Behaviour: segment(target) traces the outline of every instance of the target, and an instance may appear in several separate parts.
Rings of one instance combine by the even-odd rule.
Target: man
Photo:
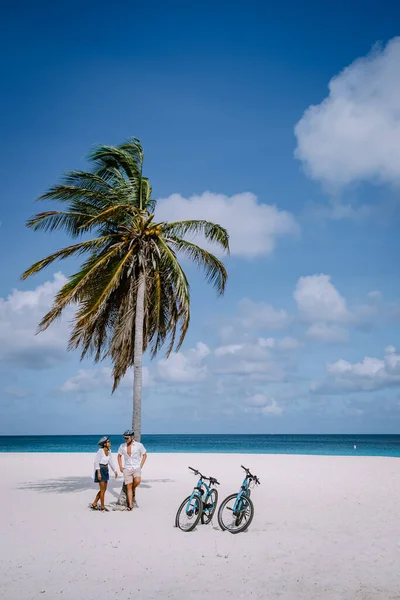
[[[137,505],[135,498],[135,491],[141,480],[141,470],[147,458],[147,453],[145,448],[142,443],[134,441],[134,432],[131,430],[126,430],[124,434],[125,443],[120,445],[118,452],[118,462],[121,473],[124,475],[124,482],[127,488],[128,510],[132,510],[134,503],[136,507]],[[122,456],[124,459],[124,466],[122,463]]]

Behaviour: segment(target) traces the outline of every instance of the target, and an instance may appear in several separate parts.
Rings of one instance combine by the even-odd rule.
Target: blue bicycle
[[[218,493],[216,489],[210,486],[220,485],[218,481],[213,477],[207,477],[203,475],[197,470],[190,467],[189,468],[195,475],[199,475],[199,480],[193,490],[192,494],[185,499],[180,506],[177,512],[175,520],[175,526],[180,528],[182,531],[189,532],[193,530],[201,519],[202,524],[207,524],[211,521],[217,507],[218,497]],[[209,485],[205,484],[205,480],[209,481]]]
[[[241,466],[246,473],[245,478],[238,493],[230,494],[221,504],[218,513],[218,523],[222,530],[227,530],[233,534],[245,531],[249,526],[254,516],[254,505],[250,498],[251,492],[251,488],[261,483],[257,476],[252,474],[248,468]]]

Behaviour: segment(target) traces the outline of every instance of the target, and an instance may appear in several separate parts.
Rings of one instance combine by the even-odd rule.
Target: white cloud
[[[268,361],[264,362],[242,358],[234,362],[227,362],[220,364],[215,367],[214,372],[220,375],[228,375],[237,376],[241,378],[248,377],[253,380],[276,382],[284,381],[285,377],[285,374],[282,366],[273,361]]]
[[[266,405],[262,407],[261,411],[263,415],[270,414],[276,415],[280,415],[285,411],[282,407],[278,405],[277,401],[274,399],[272,399],[271,403]]]
[[[348,341],[348,331],[343,327],[333,324],[328,325],[327,323],[321,322],[316,322],[307,329],[306,334],[310,339],[317,341],[329,343],[340,343]]]
[[[383,297],[383,293],[378,290],[373,290],[369,292],[368,291],[367,297],[373,301],[381,301]]]
[[[220,194],[206,192],[201,195],[185,198],[176,193],[167,198],[158,200],[156,210],[156,219],[162,221],[169,221],[187,219],[206,219],[221,225],[227,229],[230,236],[230,249],[233,256],[251,257],[271,254],[275,247],[277,238],[287,235],[294,235],[300,230],[293,215],[286,211],[281,211],[274,205],[259,203],[256,197],[250,193],[237,194],[230,197]],[[213,252],[217,252],[216,247],[212,246]]]
[[[254,302],[249,299],[244,299],[240,301],[238,306],[240,315],[238,319],[239,323],[246,329],[255,329],[259,330],[268,329],[280,329],[285,327],[289,323],[289,318],[285,310],[281,309],[276,309],[272,306],[263,302]]]
[[[391,345],[388,345],[385,349],[385,354],[394,354],[396,353],[396,349],[395,346]]]
[[[360,326],[371,326],[370,319],[376,318],[379,314],[379,305],[375,302],[368,304],[361,304],[354,307],[354,313],[357,317]]]
[[[212,350],[204,342],[199,342],[192,348],[174,353],[167,359],[163,359],[143,368],[144,386],[163,386],[164,390],[177,384],[203,383],[206,390],[211,384],[218,391],[225,389],[228,383],[237,387],[238,383],[246,381],[257,381],[280,382],[286,380],[286,365],[284,357],[299,346],[295,338],[285,337],[281,339],[268,338],[239,344],[231,344],[219,346]],[[112,369],[108,367],[94,367],[81,369],[74,375],[65,381],[59,390],[65,393],[90,392],[101,390],[111,393],[112,381]],[[119,389],[132,389],[133,375],[131,369],[121,382]]]
[[[112,376],[112,369],[109,367],[92,367],[94,368],[80,369],[76,374],[65,381],[59,390],[66,393],[90,392],[100,390],[111,393],[113,383]],[[133,372],[131,368],[123,379],[122,379],[118,389],[133,389]],[[152,379],[148,367],[144,366],[142,369],[143,381],[143,386],[146,387],[152,384]]]
[[[251,396],[250,396],[245,399],[245,412],[247,412],[264,415],[280,415],[285,411],[277,402],[274,398],[269,398],[269,396],[265,394],[261,393],[257,393]]]
[[[255,342],[248,342],[241,344],[222,346],[216,348],[214,354],[217,358],[210,367],[213,373],[219,376],[224,375],[241,378],[246,377],[255,380],[261,380],[273,382],[283,381],[285,378],[285,372],[284,365],[277,362],[271,352],[272,346],[268,343],[266,344],[264,338],[260,338]]]
[[[207,366],[203,361],[211,352],[208,346],[202,342],[198,342],[195,348],[185,351],[181,351],[171,354],[169,358],[158,361],[157,366],[158,377],[165,382],[187,383],[201,381],[207,376],[208,372]]]
[[[400,145],[400,112],[398,99],[400,95],[400,37],[391,39],[385,48],[376,47],[368,56],[358,59],[331,80],[329,84],[329,95],[318,105],[312,105],[305,112],[295,128],[297,140],[296,157],[302,161],[309,175],[313,178],[331,186],[338,187],[357,181],[376,179],[385,183],[400,184],[400,163],[398,152]]]
[[[262,334],[286,328],[290,323],[290,317],[284,309],[278,309],[262,301],[252,301],[246,297],[237,303],[237,313],[233,316],[218,324],[218,336],[222,346],[226,346],[226,349],[220,352],[228,352],[228,348],[237,346],[254,338],[254,334]],[[286,340],[283,345],[292,343]],[[276,339],[272,342],[276,347]]]
[[[330,275],[321,274],[319,275],[305,276],[301,277],[298,281],[293,295],[301,315],[304,319],[312,323],[317,322],[342,323],[347,322],[351,319],[351,315],[347,309],[346,302],[332,283]]]
[[[311,217],[315,219],[336,221],[347,220],[358,222],[371,216],[374,210],[372,206],[363,204],[356,206],[354,206],[348,203],[344,203],[336,197],[330,199],[327,205],[315,203],[309,204],[305,212]]]
[[[234,325],[232,324],[228,324],[230,325],[225,325],[221,327],[219,327],[218,332],[218,336],[220,341],[224,344],[226,344],[236,338],[237,340],[237,331]]]
[[[31,395],[32,391],[27,389],[13,386],[10,386],[2,389],[3,393],[13,398],[23,399]]]
[[[262,347],[274,349],[282,351],[290,351],[298,349],[301,346],[297,339],[287,336],[281,339],[271,338],[273,337],[265,338],[259,338],[258,341],[259,345]]]
[[[231,344],[229,345],[221,346],[217,347],[214,351],[214,354],[219,357],[220,356],[231,355],[236,353],[243,348],[243,344]]]
[[[361,362],[353,364],[345,360],[341,359],[333,363],[328,363],[326,367],[326,378],[321,382],[315,382],[311,385],[310,390],[317,393],[327,393],[338,394],[345,392],[373,391],[396,385],[400,385],[400,355],[396,353],[394,346],[389,346],[383,359],[371,357],[365,357]]]
[[[264,360],[272,355],[267,348],[270,347],[265,346],[263,338],[260,338],[256,343],[250,342],[239,344],[235,344],[224,346],[220,346],[215,349],[214,353],[217,357],[222,358],[226,357],[228,360],[234,358],[234,356],[254,361]]]
[[[34,289],[23,291],[14,289],[7,298],[0,298],[0,360],[14,362],[23,367],[38,369],[50,367],[61,360],[66,358],[69,329],[68,321],[72,314],[72,309],[67,309],[64,316],[42,333],[35,335],[39,322],[51,306],[55,295],[67,280],[61,273],[56,273],[52,280],[38,286]]]
[[[262,407],[266,404],[267,404],[269,400],[267,396],[261,393],[257,393],[251,396],[250,396],[245,399],[245,404],[252,407]]]
[[[227,377],[237,380],[279,382],[286,381],[290,376],[292,367],[288,367],[287,359],[291,352],[298,349],[301,344],[294,338],[288,336],[280,339],[259,337],[255,340],[248,340],[240,344],[230,344],[217,347],[213,353],[215,357],[209,367],[211,373],[218,377]]]
[[[103,368],[81,369],[76,374],[65,381],[61,387],[61,392],[88,392],[105,388],[109,392],[112,385],[112,379],[111,377],[112,369],[104,366]]]
[[[276,346],[279,350],[286,351],[290,351],[298,349],[301,345],[299,341],[292,337],[288,336],[276,341]]]
[[[260,337],[259,339],[258,337],[258,343],[261,347],[266,348],[274,348],[276,345],[276,339],[271,337],[267,338]]]

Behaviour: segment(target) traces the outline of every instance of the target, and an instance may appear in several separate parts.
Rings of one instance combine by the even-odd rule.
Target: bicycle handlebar
[[[194,472],[194,474],[198,475],[203,479],[210,481],[211,484],[215,484],[220,485],[216,478],[212,477],[208,477],[200,473],[202,472],[199,471],[189,466],[188,468]]]
[[[252,474],[249,469],[241,465],[241,468],[245,470],[248,477],[254,480],[256,484],[260,485],[260,481],[258,477],[257,476]]]

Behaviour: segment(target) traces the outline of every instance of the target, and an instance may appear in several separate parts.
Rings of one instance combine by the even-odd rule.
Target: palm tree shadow
[[[97,485],[91,477],[83,476],[71,476],[67,477],[30,482],[23,482],[18,489],[23,490],[31,490],[43,493],[54,493],[65,494],[89,490],[93,490]],[[117,480],[110,478],[107,491],[116,498],[118,499],[123,482],[121,478]],[[175,480],[169,479],[151,479],[142,481],[139,488],[149,488],[154,487],[150,484],[165,483],[170,483]]]

